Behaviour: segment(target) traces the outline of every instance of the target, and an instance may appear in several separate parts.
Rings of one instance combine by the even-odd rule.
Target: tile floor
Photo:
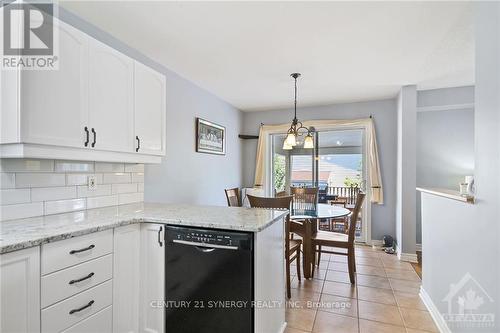
[[[346,256],[323,254],[321,258],[320,268],[316,270],[314,279],[298,281],[295,275],[292,281],[292,297],[288,304],[286,312],[287,328],[286,333],[322,332],[391,333],[421,333],[438,331],[430,315],[418,295],[421,282],[419,277],[409,263],[398,261],[396,255],[389,255],[366,246],[357,246],[356,251],[357,276],[355,285],[351,285],[349,281]],[[292,275],[297,271],[292,267]]]

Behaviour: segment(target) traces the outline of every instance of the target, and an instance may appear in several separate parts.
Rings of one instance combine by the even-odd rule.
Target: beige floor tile
[[[326,275],[326,278],[324,278],[328,281],[341,282],[346,283],[350,283],[350,281],[349,274],[345,272],[335,271],[329,270]]]
[[[340,271],[344,272],[348,272],[348,267],[347,263],[334,262],[330,262],[328,268],[328,270]]]
[[[416,281],[420,282],[421,281],[419,277],[414,270],[410,271],[411,270],[406,270],[394,269],[386,268],[385,271],[388,277],[391,278],[399,279],[404,280]]]
[[[292,328],[287,325],[287,327],[284,332],[285,333],[310,333],[310,331],[305,331],[293,328]]]
[[[426,311],[416,310],[414,309],[400,308],[403,319],[406,327],[432,332],[438,332],[438,331],[430,314]]]
[[[320,293],[321,293],[323,286],[324,280],[309,279],[304,279],[303,277],[301,281],[299,281],[296,277],[292,280],[291,284],[291,288],[309,290],[313,292]]]
[[[377,288],[391,289],[388,278],[375,276],[365,275],[360,274],[358,275],[357,276],[357,284],[361,286],[365,286]]]
[[[317,279],[324,280],[328,271],[327,269],[319,267],[315,267],[314,273],[314,277],[312,278]]]
[[[399,306],[402,307],[421,310],[427,310],[419,295],[415,294],[399,292],[395,291],[394,295]]]
[[[417,281],[402,280],[398,279],[389,278],[389,281],[391,286],[394,291],[404,292],[407,293],[418,294],[420,290],[420,288],[421,282]]]
[[[428,331],[421,330],[417,329],[414,329],[406,327],[406,333],[431,333]]]
[[[404,327],[387,324],[363,319],[360,319],[359,326],[360,324],[360,333],[406,333],[406,331]]]
[[[392,290],[379,288],[375,288],[362,286],[358,286],[358,298],[361,300],[376,302],[391,305],[397,305],[396,301],[393,294]]]
[[[403,321],[400,314],[398,307],[389,305],[359,300],[358,302],[359,310],[359,317],[365,319],[372,320],[395,325],[399,326],[403,326]]]
[[[374,252],[356,251],[355,252],[355,256],[358,258],[372,258],[377,259],[379,258],[379,254]]]
[[[357,264],[356,268],[356,272],[359,274],[370,275],[385,277],[386,277],[385,269],[382,267],[377,267],[365,265],[363,265],[356,263]]]
[[[304,309],[286,309],[286,319],[288,327],[302,330],[307,331],[311,331],[313,327],[316,314],[316,310]]]
[[[292,289],[291,290],[291,300],[300,300],[305,301],[309,300],[314,301],[318,301],[320,298],[320,293],[312,291],[313,290],[299,289],[294,288]]]
[[[363,265],[379,267],[384,267],[382,261],[379,259],[371,258],[367,258],[359,257],[357,258],[356,259],[356,264],[359,265]]]
[[[356,298],[356,286],[349,283],[348,284],[344,283],[335,282],[329,281],[325,281],[323,288],[323,294],[327,294],[341,296],[351,298]]]
[[[410,263],[406,262],[398,261],[382,261],[381,259],[381,262],[385,268],[393,269],[410,270],[410,271],[414,269],[413,268]]]
[[[318,333],[330,333],[334,332],[351,333],[358,333],[358,322],[357,318],[350,317],[338,315],[333,313],[318,311],[317,314],[313,329],[313,332]]]
[[[347,263],[347,256],[339,255],[332,255],[331,259],[330,257],[330,262],[336,262]]]
[[[318,311],[324,311],[357,318],[357,300],[355,299],[348,298],[332,295],[326,294],[322,294],[320,301],[317,308]]]

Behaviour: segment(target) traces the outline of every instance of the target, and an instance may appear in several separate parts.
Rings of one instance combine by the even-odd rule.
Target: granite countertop
[[[282,211],[251,208],[188,205],[149,203],[135,203],[124,205],[108,207],[76,212],[0,222],[0,254],[35,246],[42,244],[95,232],[134,223],[160,223],[174,225],[253,232],[259,232],[284,216],[288,212]]]

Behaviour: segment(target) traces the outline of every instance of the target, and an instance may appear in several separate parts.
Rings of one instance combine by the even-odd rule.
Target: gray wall
[[[473,109],[420,112],[417,115],[417,187],[433,187],[459,190],[458,183],[464,180],[464,176],[474,174],[474,113]],[[417,196],[417,243],[421,244],[421,227],[420,196]]]
[[[396,114],[396,99],[332,105],[306,108],[298,107],[298,118],[302,120],[335,119],[351,119],[366,118],[373,115],[377,133],[378,146],[385,201],[384,205],[372,205],[372,239],[382,239],[384,234],[395,235],[396,151],[396,135],[397,131]],[[293,117],[293,109],[279,110],[255,112],[247,112],[243,114],[243,134],[258,134],[260,123],[269,124],[281,124],[290,122]],[[244,140],[243,147],[243,185],[249,187],[253,186],[257,140]]]
[[[166,75],[167,97],[167,144],[166,149],[167,153],[160,165],[145,165],[145,201],[205,204],[210,205],[226,205],[224,188],[241,186],[242,172],[241,142],[237,137],[240,131],[242,118],[242,113],[227,103],[185,79],[118,40],[106,32],[97,28],[61,7],[59,14],[61,19],[79,28],[95,38]],[[195,152],[195,117],[201,117],[222,125],[226,127],[227,144],[226,148],[227,152],[225,156],[203,154]]]

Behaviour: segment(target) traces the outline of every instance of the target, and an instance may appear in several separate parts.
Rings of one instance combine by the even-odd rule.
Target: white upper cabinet
[[[124,152],[133,152],[133,96],[134,82],[133,71],[134,61],[130,58],[106,45],[92,38],[89,47],[89,122],[91,129],[91,144],[92,148]]]
[[[165,155],[166,100],[166,81],[165,76],[140,63],[135,62],[134,69],[135,80],[134,93],[135,149],[138,152],[161,155]]]
[[[21,84],[20,88],[21,126],[21,142],[76,147],[84,147],[85,137],[84,128],[88,122],[88,36],[76,29],[55,19],[54,26],[59,28],[59,70],[26,70],[20,72]]]
[[[126,55],[99,41],[74,27],[54,18],[54,26],[58,32],[58,70],[19,70],[2,71],[0,79],[1,106],[0,127],[0,155],[4,158],[42,158],[137,163],[161,163],[161,155],[165,155],[166,101],[165,76],[135,61]]]

